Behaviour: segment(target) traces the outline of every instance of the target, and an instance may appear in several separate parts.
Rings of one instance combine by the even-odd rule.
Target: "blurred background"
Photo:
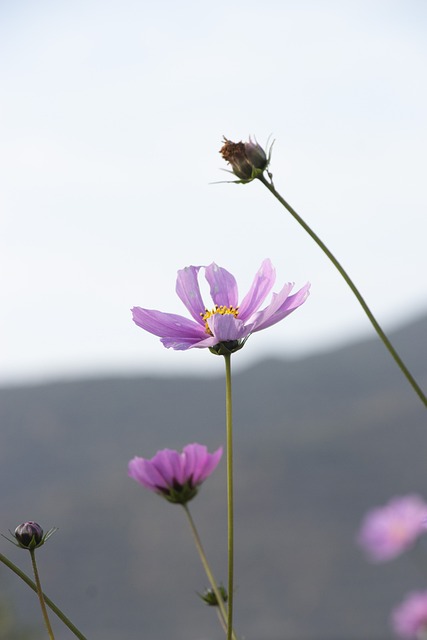
[[[261,184],[213,184],[231,178],[219,153],[223,134],[236,142],[254,136],[262,146],[275,139],[271,168],[276,188],[318,233],[346,268],[423,388],[427,385],[427,280],[425,171],[427,150],[427,5],[420,0],[293,0],[206,2],[76,0],[72,3],[18,0],[0,3],[0,396],[2,509],[1,532],[31,518],[61,529],[41,552],[46,591],[92,640],[126,638],[205,640],[222,636],[212,611],[205,610],[194,595],[206,585],[180,513],[126,478],[126,462],[135,455],[151,456],[159,449],[201,440],[212,448],[224,443],[223,362],[202,350],[172,352],[131,322],[132,305],[185,314],[175,291],[176,271],[186,265],[216,262],[235,274],[243,297],[263,259],[269,256],[277,270],[277,291],[285,281],[313,283],[309,301],[283,323],[253,337],[236,357],[237,570],[236,619],[240,635],[248,640],[378,640],[390,637],[388,612],[411,588],[424,588],[427,580],[403,562],[380,568],[368,566],[353,541],[365,510],[397,494],[425,490],[426,413],[378,340],[353,295],[320,250]],[[0,569],[0,631],[7,640],[43,636],[33,595]],[[202,491],[193,508],[219,576],[225,576],[224,466]],[[2,549],[25,569],[25,554],[4,542]],[[57,626],[57,639],[71,637]]]

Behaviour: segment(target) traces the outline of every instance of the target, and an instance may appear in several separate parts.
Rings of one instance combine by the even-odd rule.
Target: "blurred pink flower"
[[[222,453],[221,447],[211,454],[207,450],[206,446],[194,443],[184,447],[182,453],[174,450],[166,449],[157,452],[153,458],[147,459],[136,457],[129,462],[128,469],[129,476],[150,490],[164,496],[169,502],[184,504],[190,500],[196,495],[198,488],[215,469],[219,463]]]
[[[411,592],[403,602],[394,609],[391,616],[392,628],[399,637],[406,639],[416,639],[427,638],[427,591]]]
[[[290,296],[293,283],[286,283],[278,293],[273,293],[271,302],[263,310],[259,310],[275,283],[275,269],[268,258],[262,264],[256,275],[249,291],[239,304],[237,283],[233,275],[226,270],[213,263],[206,267],[190,266],[178,271],[176,291],[192,317],[192,320],[179,315],[136,307],[132,308],[133,320],[138,326],[159,337],[165,347],[177,350],[186,350],[192,348],[212,348],[222,344],[231,352],[236,351],[242,347],[251,334],[276,324],[304,303],[308,296],[310,287],[308,283],[294,294]],[[198,281],[199,269],[204,269],[213,302],[213,308],[209,309],[203,302]]]
[[[357,539],[358,543],[365,551],[373,562],[381,562],[393,559],[412,546],[418,537],[426,532],[425,520],[427,516],[427,504],[417,495],[407,495],[409,496],[392,498],[387,505],[372,510],[367,513],[362,523]]]

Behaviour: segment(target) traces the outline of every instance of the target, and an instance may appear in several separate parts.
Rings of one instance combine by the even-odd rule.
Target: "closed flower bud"
[[[14,535],[20,546],[24,548],[31,549],[36,548],[42,544],[43,540],[43,530],[40,525],[32,521],[28,521],[16,527]]]
[[[42,527],[37,523],[33,521],[28,521],[16,527],[14,534],[10,532],[14,539],[15,540],[2,536],[4,537],[17,546],[31,551],[43,545],[51,535],[57,531],[56,527],[52,528],[46,533],[44,533]]]

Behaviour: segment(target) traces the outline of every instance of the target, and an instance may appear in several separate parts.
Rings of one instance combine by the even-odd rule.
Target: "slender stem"
[[[80,640],[88,640],[73,624],[53,602],[43,593],[44,600],[47,605],[57,616],[74,634]],[[0,561],[15,573],[19,577],[37,594],[37,587],[35,583],[21,570],[4,555],[0,553]]]
[[[224,621],[221,611],[218,609],[217,608],[217,613],[220,624],[226,635],[227,633],[227,625],[226,621]]]
[[[227,504],[228,526],[228,610],[227,633],[227,640],[231,640],[232,636],[234,593],[234,521],[233,478],[233,444],[232,421],[232,395],[231,372],[231,354],[224,355],[226,372],[226,428],[227,450]]]
[[[50,640],[55,640],[52,628],[49,619],[45,603],[37,566],[35,554],[35,548],[29,549],[35,580],[37,588],[37,592],[44,620],[48,633]]]
[[[339,262],[317,235],[276,190],[273,184],[267,180],[263,174],[258,178],[277,199],[289,212],[310,236],[331,261],[341,275],[356,297],[381,340],[415,392],[427,408],[427,398],[412,375],[409,371],[375,318],[355,284]]]
[[[187,504],[182,504],[184,510],[188,519],[193,536],[202,564],[218,603],[220,617],[220,621],[226,633],[227,633],[227,622],[228,616],[226,607],[209,564],[197,529],[188,507]],[[235,640],[234,632],[233,637]]]

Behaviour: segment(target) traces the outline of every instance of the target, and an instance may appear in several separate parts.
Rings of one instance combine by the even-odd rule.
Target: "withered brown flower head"
[[[222,156],[230,165],[234,174],[244,182],[252,180],[260,175],[267,168],[269,160],[261,146],[249,138],[249,142],[243,143],[242,141],[235,143],[224,137],[224,143],[220,151]]]
[[[252,167],[247,157],[245,149],[245,144],[242,142],[235,143],[225,138],[224,139],[224,144],[220,151],[223,158],[231,165],[232,169],[236,176],[243,180],[250,180],[252,177]]]

